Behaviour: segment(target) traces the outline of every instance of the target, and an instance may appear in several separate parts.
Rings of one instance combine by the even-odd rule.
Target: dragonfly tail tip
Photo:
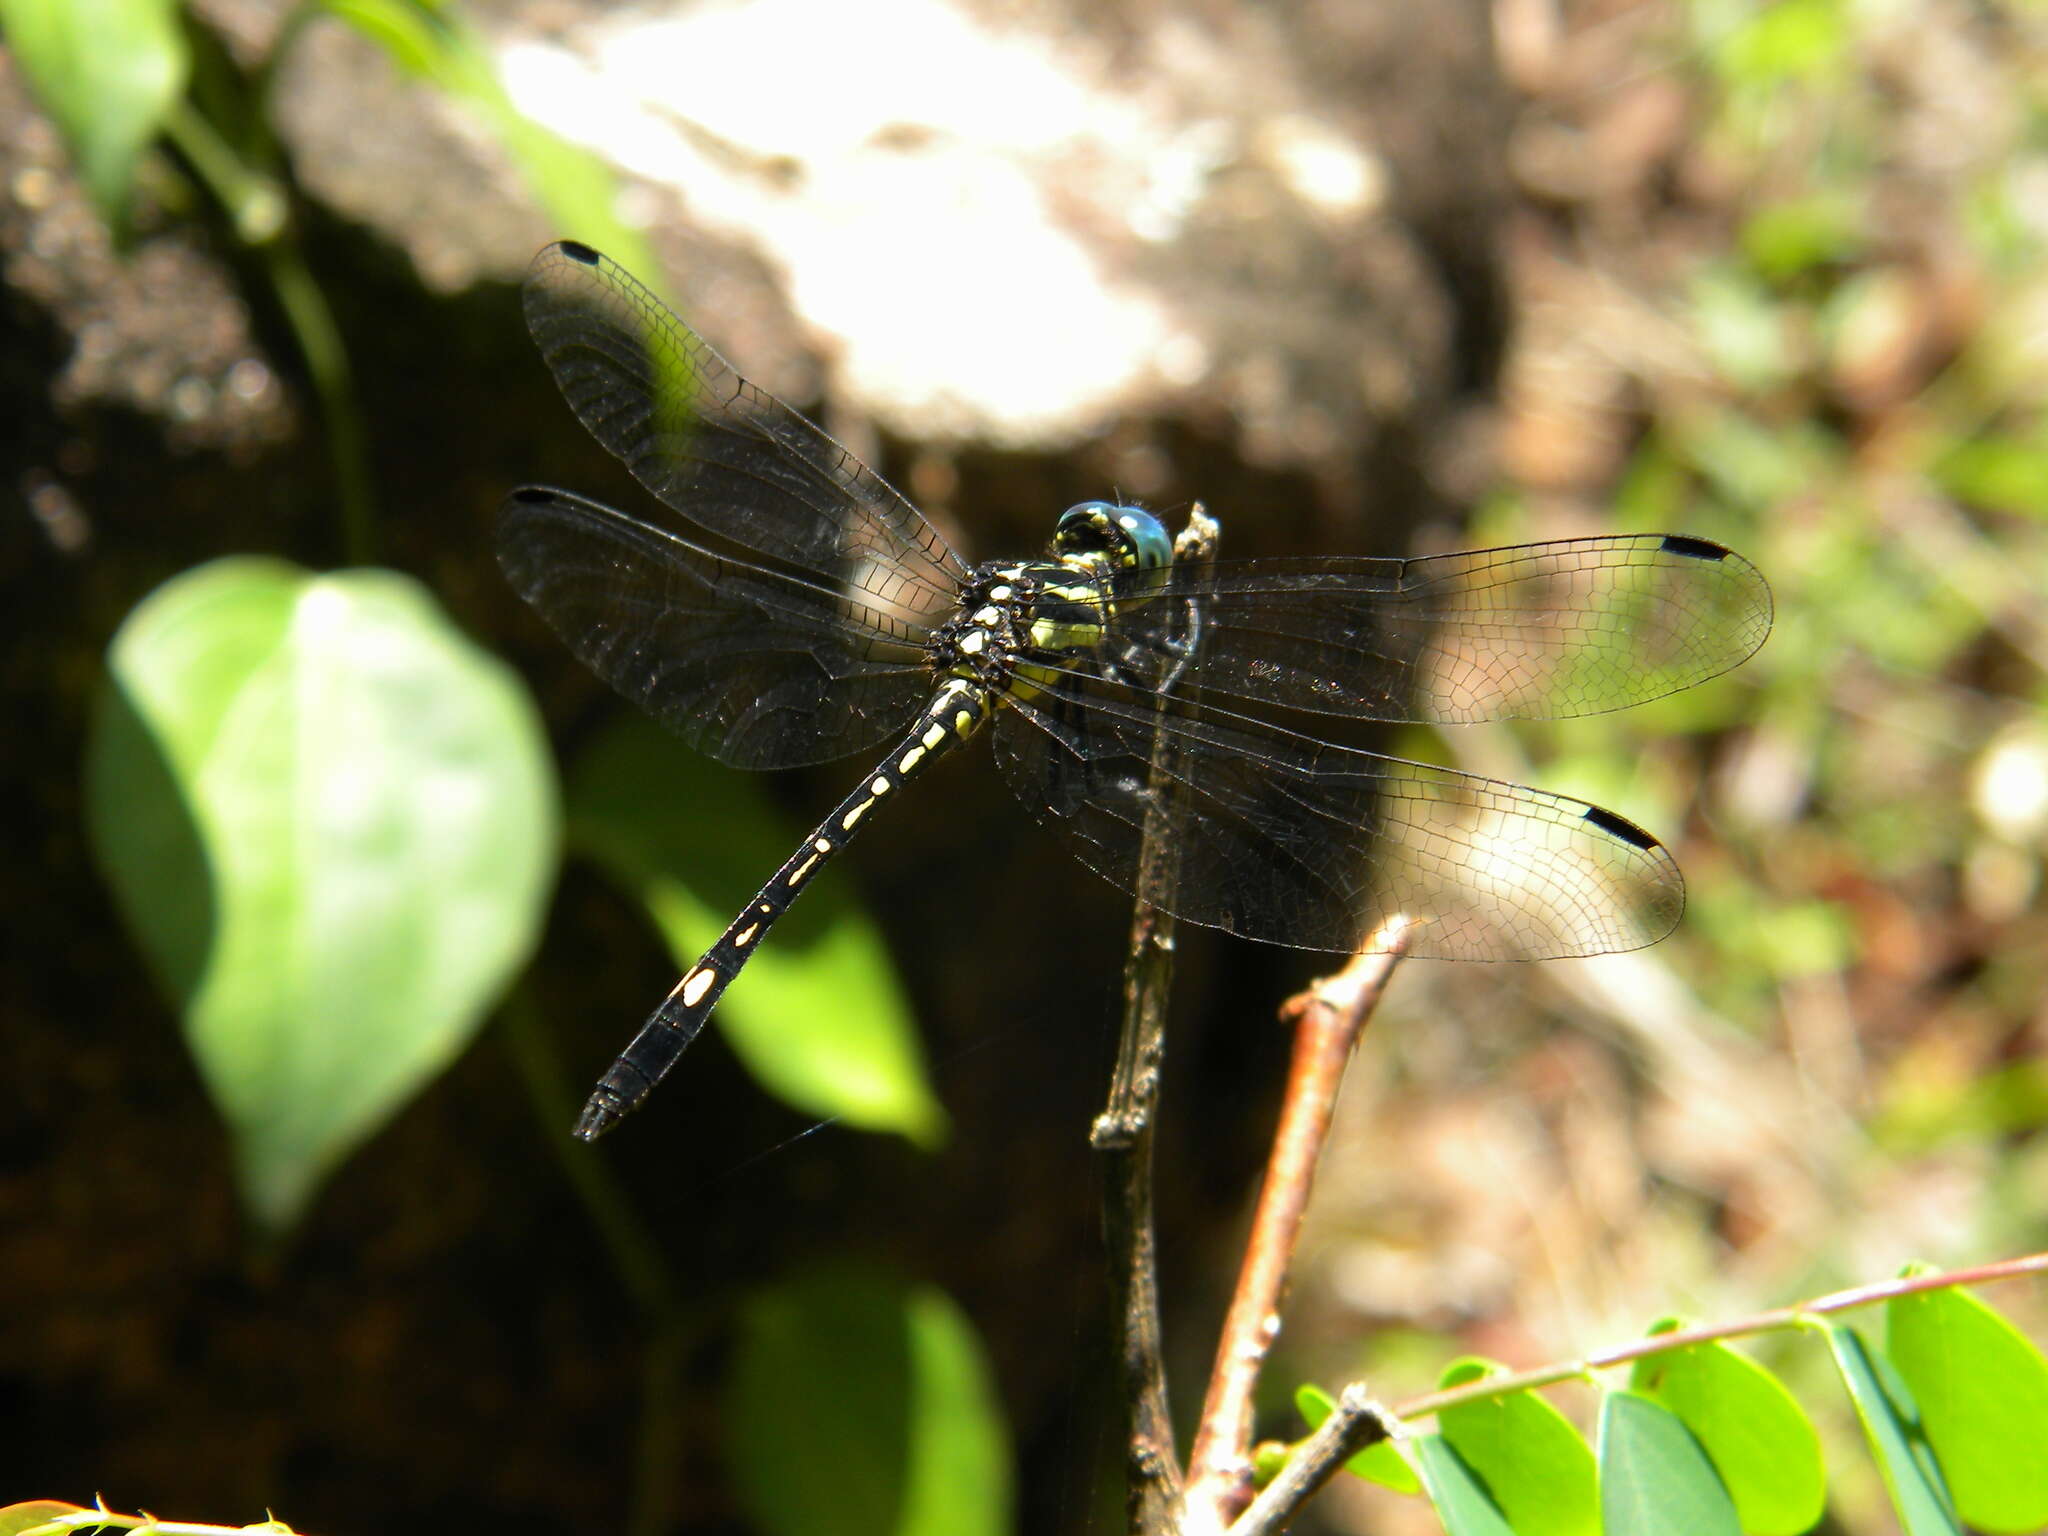
[[[612,1109],[594,1099],[583,1108],[572,1131],[573,1138],[586,1143],[594,1142],[622,1118]]]

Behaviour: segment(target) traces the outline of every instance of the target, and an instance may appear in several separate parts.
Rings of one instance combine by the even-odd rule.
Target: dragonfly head
[[[1141,579],[1164,571],[1173,561],[1173,544],[1160,520],[1141,508],[1096,500],[1071,506],[1058,520],[1053,541],[1053,554],[1065,564],[1106,566],[1120,586],[1149,586],[1151,582]]]

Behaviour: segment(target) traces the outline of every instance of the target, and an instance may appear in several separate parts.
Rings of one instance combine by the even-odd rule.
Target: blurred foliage
[[[517,677],[454,630],[425,591],[391,572],[359,571],[317,578],[275,561],[231,558],[179,576],[142,602],[116,636],[87,765],[87,810],[101,864],[184,1021],[187,1042],[233,1135],[245,1201],[259,1228],[275,1236],[296,1222],[321,1178],[464,1048],[536,941],[555,856],[555,791],[539,717]]]
[[[1371,1273],[1381,1288],[1347,1300],[1357,1316],[1429,1322],[1362,1340],[1347,1367],[1384,1389],[1487,1329],[1574,1338],[1647,1285],[1681,1284],[1707,1308],[1862,1278],[1858,1266],[1925,1242],[1956,1262],[2044,1247],[2048,1166],[2048,913],[2042,860],[2048,849],[2048,525],[2048,43],[2039,6],[1801,0],[1696,0],[1656,10],[1571,9],[1555,54],[1537,56],[1520,131],[1532,144],[1553,133],[1584,154],[1583,179],[1546,182],[1521,204],[1508,258],[1522,294],[1529,399],[1508,390],[1509,459],[1531,467],[1476,512],[1471,543],[1502,543],[1608,526],[1713,537],[1751,558],[1773,583],[1777,624],[1762,652],[1726,680],[1614,716],[1403,744],[1402,750],[1597,800],[1671,840],[1689,884],[1686,921],[1612,992],[1556,983],[1560,1020],[1603,1010],[1621,1023],[1614,1079],[1571,1082],[1593,1054],[1496,1034],[1504,988],[1436,982],[1416,1024],[1432,1031],[1460,1004],[1486,1019],[1458,1044],[1498,1054],[1439,1070],[1466,1106],[1410,1111],[1417,1085],[1391,1072],[1356,1152],[1362,1162],[1505,1115],[1538,1123],[1437,1176],[1483,1182],[1487,1155],[1548,1154],[1514,1183],[1529,1205],[1527,1239],[1455,1195],[1365,1202],[1341,1275]],[[1830,1517],[1845,1531],[1895,1528],[1870,1456],[1839,1456]],[[1804,1356],[1780,1365],[1833,1451],[1855,1427]],[[1416,1256],[1459,1236],[1509,1258],[1481,1284]],[[2028,1454],[1989,1430],[1971,1439],[2006,1468],[2032,1470]],[[1851,1396],[1875,1436],[1892,1422],[1854,1375]],[[1969,1375],[1977,1391],[2017,1370],[1980,1360]],[[1463,1084],[1503,1061],[1518,1075],[1488,1089]],[[1402,1046],[1417,1075],[1434,1064],[1432,1042]]]
[[[2005,1058],[2025,1048],[2048,977],[2040,895],[2048,826],[2048,751],[2038,725],[2048,656],[2048,328],[2048,104],[2036,30],[1998,6],[1961,19],[1934,5],[1891,6],[1839,0],[1693,0],[1680,72],[1699,107],[1678,191],[1692,200],[1677,261],[1663,253],[1685,366],[1635,375],[1635,448],[1620,469],[1609,507],[1622,529],[1677,529],[1726,542],[1752,558],[1772,580],[1779,619],[1769,644],[1733,678],[1611,719],[1516,728],[1536,781],[1611,804],[1655,830],[1679,825],[1698,770],[1706,771],[1701,854],[1679,844],[1692,892],[1687,924],[1660,958],[1696,983],[1709,1007],[1757,1034],[1799,1033],[1797,983],[1830,977],[1854,1010],[1917,987],[1930,1018],[1960,1008],[1980,1014],[1973,1067],[1948,1084],[1884,1080],[1884,1038],[1871,1036],[1874,1096],[1910,1093],[1917,1124],[1991,1108],[1979,1083],[2018,1071],[1986,1129],[2007,1135],[2048,1125],[2033,1066]],[[1479,515],[1487,542],[1541,531],[1541,498],[1504,496]]]
[[[191,67],[175,0],[7,0],[0,4],[0,30],[36,85],[43,103],[72,146],[82,180],[102,218],[118,235],[126,232],[137,162],[166,123]]]
[[[1000,1536],[1010,1529],[1010,1470],[997,1395],[973,1330],[956,1306],[934,1287],[906,1287],[872,1271],[826,1267],[757,1292],[740,1310],[727,1419],[738,1487],[757,1528],[773,1536]]]

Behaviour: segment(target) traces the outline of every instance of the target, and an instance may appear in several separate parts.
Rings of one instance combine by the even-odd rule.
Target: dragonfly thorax
[[[954,615],[932,630],[926,649],[933,671],[941,677],[966,679],[998,693],[1006,689],[1015,660],[1028,639],[1030,616],[1040,599],[1040,571],[1060,569],[1041,563],[990,563],[978,567],[962,588]]]
[[[927,646],[932,668],[939,677],[968,680],[994,693],[1035,694],[1054,674],[1041,663],[1047,657],[1070,657],[1099,651],[1111,631],[1121,603],[1142,602],[1156,592],[1173,557],[1171,540],[1158,520],[1143,509],[1094,500],[1069,508],[1058,520],[1049,559],[1017,563],[992,562],[977,568],[964,585],[953,616],[933,630]]]

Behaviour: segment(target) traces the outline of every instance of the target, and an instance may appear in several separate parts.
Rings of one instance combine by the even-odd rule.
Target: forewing
[[[1060,691],[1012,701],[994,730],[995,754],[1010,787],[1090,868],[1135,895],[1147,813],[1153,811],[1176,868],[1164,907],[1184,920],[1291,947],[1349,952],[1396,916],[1409,918],[1408,951],[1419,956],[1481,960],[1540,959],[1624,951],[1653,943],[1672,930],[1683,908],[1683,881],[1672,858],[1653,838],[1616,815],[1575,800],[1437,767],[1335,746],[1211,710],[1162,715],[1145,696],[1106,681],[1069,678]],[[1166,735],[1163,790],[1153,781],[1154,727]]]
[[[918,511],[818,427],[740,377],[718,354],[623,268],[590,248],[564,241],[547,247],[534,261],[523,291],[528,326],[561,390],[586,428],[660,500],[697,526],[746,548],[859,589],[872,603],[916,617],[949,607],[965,567]]]
[[[1737,665],[1760,646],[1771,625],[1770,588],[1750,563],[1715,543],[1681,536],[1651,534],[1587,538],[1412,559],[1335,559],[1222,562],[1175,575],[1174,596],[1196,598],[1202,615],[1197,667],[1203,690],[1251,702],[1375,720],[1452,723],[1518,718],[1563,718],[1623,708],[1692,686]],[[1164,632],[1184,621],[1171,597],[1130,608],[1125,628],[1130,644],[1161,659],[1171,647]]]
[[[779,571],[711,552],[631,516],[563,491],[529,488],[515,493],[502,507],[497,534],[498,558],[511,583],[587,666],[697,748],[730,765],[753,768],[789,767],[834,758],[875,744],[904,725],[930,688],[917,631],[893,612]]]

